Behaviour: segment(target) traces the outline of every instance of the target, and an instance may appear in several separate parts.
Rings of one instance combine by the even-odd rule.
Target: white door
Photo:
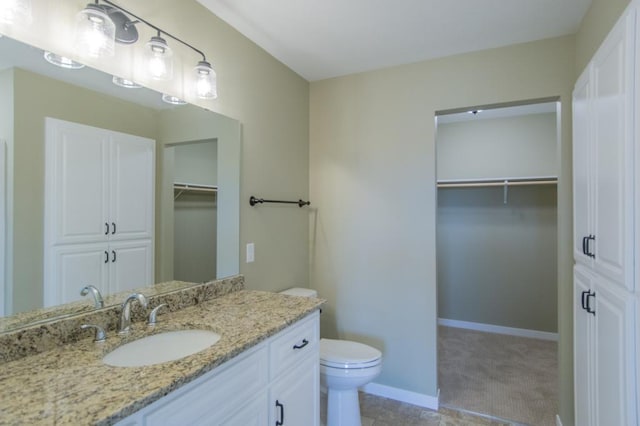
[[[46,186],[45,219],[48,223],[47,244],[75,243],[105,241],[109,231],[107,222],[108,188],[106,184],[108,177],[107,161],[108,153],[108,137],[105,131],[88,126],[47,118],[46,123]]]
[[[588,313],[583,307],[586,303],[587,296],[591,291],[591,274],[581,266],[575,266],[574,271],[574,377],[575,399],[575,425],[595,426],[591,421],[593,417],[593,408],[591,391],[592,387],[592,381],[593,326],[594,319],[592,314]]]
[[[637,360],[634,350],[635,315],[633,297],[625,290],[600,277],[596,277],[594,281],[595,285],[595,339],[593,347],[595,352],[594,370],[595,425],[636,425],[636,403],[637,399],[635,391],[634,372],[637,365]]]
[[[155,176],[155,141],[149,139],[121,133],[110,132],[111,147],[110,186],[111,190],[109,219],[110,223],[110,240],[117,240],[139,238],[152,238],[154,231],[155,196],[154,192]]]
[[[130,241],[113,242],[109,245],[108,254],[109,269],[110,293],[118,292],[151,285],[154,283],[153,270],[153,249],[151,240],[134,240]]]
[[[615,26],[593,59],[593,158],[595,202],[594,232],[595,236],[595,257],[594,262],[596,271],[623,286],[633,289],[633,234],[632,230],[633,184],[633,62],[633,45],[635,14],[624,21],[624,25]]]
[[[591,182],[592,176],[590,152],[591,152],[590,133],[590,96],[591,92],[590,79],[590,65],[585,71],[576,84],[573,95],[573,149],[574,219],[574,260],[588,265],[592,264],[592,258],[587,255],[587,244],[591,245],[593,251],[594,247],[590,238],[592,226],[591,222],[592,208]]]
[[[275,425],[279,423],[286,425],[298,425],[317,426],[319,422],[319,363],[317,358],[311,357],[299,366],[281,378],[272,386],[270,404],[270,425]]]
[[[88,285],[94,285],[101,293],[106,294],[107,290],[108,257],[107,244],[84,244],[60,246],[53,248],[52,264],[45,276],[44,289],[44,306],[48,307],[79,300],[84,298],[80,294],[81,289]]]

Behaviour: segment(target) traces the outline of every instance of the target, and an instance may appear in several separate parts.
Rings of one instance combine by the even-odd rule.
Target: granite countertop
[[[158,324],[153,330],[147,329],[146,324],[139,322],[132,325],[132,333],[125,339],[110,332],[106,343],[98,344],[88,339],[0,365],[0,387],[2,394],[0,405],[0,424],[54,425],[111,424],[133,413],[230,359],[318,309],[324,303],[321,299],[290,296],[267,292],[240,290],[181,310],[158,315]],[[114,367],[103,364],[101,360],[104,354],[118,346],[146,335],[177,329],[208,329],[221,335],[221,339],[210,348],[179,360],[145,367]]]

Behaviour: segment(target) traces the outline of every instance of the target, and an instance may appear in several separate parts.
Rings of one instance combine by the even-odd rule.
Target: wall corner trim
[[[361,388],[362,391],[366,393],[391,399],[430,409],[437,411],[439,406],[439,396],[440,392],[438,388],[438,393],[435,397],[398,388],[388,386],[376,383],[369,383]]]

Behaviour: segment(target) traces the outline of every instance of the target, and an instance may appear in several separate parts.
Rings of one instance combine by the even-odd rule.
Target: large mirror
[[[112,83],[113,77],[87,67],[80,69],[65,69],[46,63],[41,50],[5,37],[0,37],[0,173],[0,219],[5,229],[0,239],[0,272],[3,280],[0,289],[0,312],[5,318],[0,321],[0,333],[48,317],[68,314],[64,306],[47,306],[43,287],[45,280],[45,201],[48,175],[45,171],[45,117],[155,140],[155,193],[153,197],[152,283],[164,283],[172,281],[202,282],[239,273],[239,212],[240,122],[191,105],[177,105],[163,102],[161,94],[145,88],[123,88]],[[86,298],[73,304],[74,308],[91,309],[94,301]],[[91,196],[87,194],[74,194],[79,197]],[[139,283],[142,288],[150,283]]]

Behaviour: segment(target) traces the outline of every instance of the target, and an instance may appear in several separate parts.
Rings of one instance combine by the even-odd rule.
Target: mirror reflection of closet
[[[173,161],[174,205],[174,279],[191,282],[204,282],[216,277],[217,203],[217,140],[210,139],[179,144],[166,148],[172,151]]]

